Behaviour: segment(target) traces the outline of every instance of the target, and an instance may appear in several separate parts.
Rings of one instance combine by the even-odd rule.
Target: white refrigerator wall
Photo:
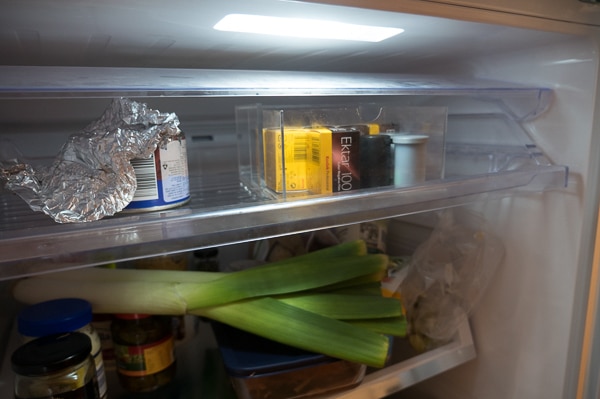
[[[477,359],[397,396],[404,397],[426,392],[437,398],[561,398],[574,397],[577,387],[579,359],[575,354],[580,348],[588,289],[587,284],[598,283],[589,280],[592,258],[594,230],[596,226],[598,137],[597,128],[598,47],[596,42],[578,38],[538,48],[486,57],[471,62],[474,75],[547,85],[555,90],[556,98],[548,112],[525,126],[537,144],[545,150],[554,163],[569,165],[569,184],[566,190],[510,198],[474,205],[482,213],[503,239],[507,249],[506,258],[471,320],[478,354]],[[593,390],[586,397],[597,397]]]

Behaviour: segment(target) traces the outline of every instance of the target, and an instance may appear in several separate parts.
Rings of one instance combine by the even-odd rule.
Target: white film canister
[[[388,134],[392,140],[394,159],[394,186],[410,186],[425,181],[426,174],[427,154],[427,142],[429,138],[427,135],[399,133]]]

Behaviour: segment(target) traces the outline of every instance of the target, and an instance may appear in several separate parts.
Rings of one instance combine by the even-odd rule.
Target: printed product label
[[[154,374],[163,370],[175,362],[174,351],[174,341],[172,335],[162,340],[151,344],[138,346],[131,346],[116,344],[114,346],[118,372],[124,375],[136,377]]]
[[[160,170],[162,185],[162,193],[165,202],[174,202],[189,197],[190,193],[189,188],[189,175],[187,161],[187,153],[184,139],[170,142],[165,148],[160,148]]]
[[[107,396],[107,382],[105,373],[105,369],[103,360],[103,356],[101,338],[93,328],[91,324],[88,324],[77,331],[87,334],[91,340],[92,344],[92,355],[94,362],[96,370],[96,374],[99,392],[101,399],[105,399]]]
[[[270,189],[278,193],[286,191],[303,191],[307,189],[306,175],[308,148],[307,135],[309,130],[301,128],[285,128],[282,138],[281,129],[264,129],[263,134],[264,168],[264,177],[266,186]]]
[[[360,133],[357,131],[332,131],[332,153],[333,175],[333,182],[332,187],[334,192],[348,191],[360,188],[360,182],[359,147]]]
[[[179,139],[171,141],[165,146],[157,148],[153,155],[146,159],[133,159],[131,163],[135,170],[137,186],[133,199],[127,207],[129,209],[147,209],[185,202],[190,198],[189,177],[185,136]]]
[[[310,156],[308,166],[309,181],[308,185],[311,192],[319,194],[354,190],[360,188],[360,132],[355,130],[327,128],[325,129],[314,129],[309,135]]]
[[[98,386],[100,398],[105,399],[107,396],[107,383],[102,355],[102,351],[100,349],[93,357],[95,365]]]
[[[91,322],[100,339],[101,343],[101,348],[102,358],[105,370],[114,370],[114,353],[112,336],[111,331],[111,326],[112,320],[109,319],[105,320],[95,320]]]
[[[322,129],[318,130],[314,130],[309,133],[309,150],[310,156],[307,168],[308,187],[311,192],[317,194],[328,193],[332,193],[332,148],[331,131],[328,129]]]

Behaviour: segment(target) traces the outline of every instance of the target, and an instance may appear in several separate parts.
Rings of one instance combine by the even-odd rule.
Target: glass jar
[[[190,260],[190,253],[172,253],[174,254],[169,254],[139,259],[132,262],[134,267],[137,269],[162,270],[186,270],[189,268]],[[174,338],[178,341],[185,339],[185,333],[186,329],[184,316],[172,316],[172,323],[174,334]]]
[[[207,248],[193,251],[192,269],[201,271],[218,272],[219,270],[219,260],[218,258],[219,252],[218,248]]]
[[[107,383],[103,359],[101,341],[99,336],[91,324],[93,316],[91,304],[85,300],[77,298],[62,298],[38,303],[25,308],[18,314],[17,323],[19,333],[24,337],[25,341],[53,334],[76,331],[86,334],[91,339],[91,354],[94,360],[96,371],[97,381],[101,399],[107,398]]]
[[[184,252],[185,253],[176,253],[145,258],[138,259],[133,262],[133,266],[137,269],[164,270],[187,270],[189,266],[189,254]]]
[[[90,354],[91,348],[91,341],[87,335],[77,332],[69,333],[53,334],[32,340],[15,350],[11,357],[11,368],[15,372],[14,389],[15,399],[50,399],[54,398],[69,399],[100,399],[97,383],[94,363]]]
[[[167,316],[154,316],[143,314],[116,314],[111,327],[116,362],[116,366],[120,384],[130,392],[146,392],[155,390],[173,380],[175,376],[174,338],[172,333],[171,318]]]

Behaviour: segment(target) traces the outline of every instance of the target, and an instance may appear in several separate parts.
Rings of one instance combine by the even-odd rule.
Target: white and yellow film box
[[[307,156],[308,152],[307,135],[310,129],[290,127],[283,127],[283,136],[281,128],[263,129],[264,176],[266,187],[278,193],[284,192],[284,180],[285,182],[285,192],[307,191]]]

